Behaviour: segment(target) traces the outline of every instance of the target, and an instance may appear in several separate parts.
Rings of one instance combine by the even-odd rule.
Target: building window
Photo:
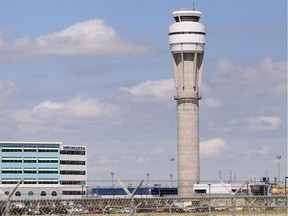
[[[63,185],[86,185],[86,182],[84,181],[60,181],[60,184]]]
[[[37,182],[35,181],[24,181],[24,184],[37,184]]]
[[[20,191],[16,191],[15,196],[21,196],[21,192]]]
[[[16,148],[13,148],[9,149],[2,149],[2,152],[22,152],[22,149]]]
[[[197,189],[196,188],[195,193],[200,194],[198,193],[202,194],[206,194],[206,189]]]
[[[5,191],[5,195],[8,196],[10,194],[9,191]]]
[[[24,149],[24,152],[36,152],[38,150],[34,149]]]
[[[63,191],[62,194],[65,195],[82,195],[82,191]]]
[[[24,159],[24,163],[37,163],[37,160],[35,159]]]
[[[3,181],[2,179],[2,184],[16,184],[19,182],[17,181],[12,181],[14,180],[8,181],[10,180],[5,180]]]
[[[54,181],[39,181],[38,184],[58,184],[58,182]]]
[[[22,170],[2,170],[2,174],[17,174],[22,173]]]
[[[24,170],[24,173],[27,174],[33,174],[37,173],[37,170]]]
[[[28,194],[28,196],[33,196],[35,194],[31,191],[29,191]]]
[[[38,149],[38,152],[58,152],[58,149]]]
[[[49,159],[51,158],[39,158],[38,161],[38,163],[58,163],[58,159],[54,158]]]
[[[59,172],[61,173],[59,174],[64,175],[84,175],[87,173],[84,171],[78,171],[66,170],[68,171],[63,170]]]
[[[51,194],[51,196],[57,196],[57,192],[55,191],[54,190]]]
[[[18,158],[13,159],[15,158],[8,159],[2,158],[2,163],[22,163],[22,159],[16,159]]]
[[[60,150],[60,154],[71,155],[85,155],[85,151],[80,151],[66,150]]]
[[[61,159],[60,164],[67,165],[85,165],[85,161],[74,161],[62,160]]]
[[[39,170],[38,173],[41,174],[58,174],[58,170]]]
[[[42,196],[46,196],[46,192],[44,191],[42,191],[40,195]]]

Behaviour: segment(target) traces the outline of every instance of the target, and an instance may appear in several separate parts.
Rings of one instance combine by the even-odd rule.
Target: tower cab
[[[182,10],[173,12],[172,14],[176,22],[198,22],[202,14],[200,11],[197,11],[188,9],[186,10]]]

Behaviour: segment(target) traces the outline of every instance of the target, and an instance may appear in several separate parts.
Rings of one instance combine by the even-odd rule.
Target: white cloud
[[[123,87],[119,90],[127,92],[132,95],[135,99],[140,100],[167,100],[171,99],[174,94],[175,96],[175,88],[173,79],[168,79],[164,80],[159,80],[153,81],[149,80],[147,81],[131,87]]]
[[[6,103],[7,99],[8,99],[18,91],[17,89],[18,89],[13,82],[9,81],[0,81],[0,105],[4,105]]]
[[[94,99],[77,97],[63,102],[55,102],[47,100],[42,102],[35,106],[30,109],[29,108],[11,111],[9,117],[15,122],[19,124],[53,124],[64,125],[73,123],[74,124],[83,124],[87,123],[103,121],[112,118],[116,118],[119,114],[119,110],[114,106],[109,104],[105,104],[101,103]]]
[[[282,122],[280,118],[275,116],[260,116],[256,118],[252,118],[248,119],[248,128],[257,131],[263,131],[274,130],[280,127]]]
[[[0,97],[1,99],[4,98],[8,97],[15,92],[17,88],[16,87],[13,82],[9,81],[0,81]]]
[[[251,155],[257,155],[255,154],[260,155],[265,155],[269,153],[268,149],[269,150],[270,149],[266,146],[263,146],[259,149],[253,149],[246,151],[246,154]]]
[[[3,49],[4,49],[6,45],[6,39],[9,35],[9,32],[3,29],[0,29],[0,52],[2,48]]]
[[[233,65],[230,61],[229,59],[225,58],[222,58],[218,59],[218,60],[216,64],[216,74],[214,74],[218,77],[229,78],[231,75],[232,77],[231,71],[235,70],[234,69]]]
[[[262,82],[266,82],[279,81],[286,80],[287,76],[287,62],[283,61],[278,62],[274,62],[269,58],[264,58],[259,64],[252,67],[249,67],[243,68],[243,79],[252,82],[258,82],[256,83]]]
[[[203,106],[205,106],[205,108],[211,109],[221,107],[222,105],[222,101],[218,99],[214,98],[204,98],[202,102]]]
[[[218,155],[222,153],[228,149],[228,146],[222,139],[218,138],[214,138],[212,139],[200,142],[200,153],[201,157],[213,157]]]
[[[164,151],[165,150],[161,147],[158,147],[156,148],[151,151],[151,155],[156,156],[158,156],[163,155]]]
[[[21,55],[22,57],[35,56],[44,56],[48,55],[55,56],[107,56],[120,56],[143,55],[148,53],[151,51],[150,47],[139,44],[131,44],[128,40],[121,38],[115,30],[105,24],[104,20],[98,19],[95,19],[77,23],[61,31],[51,33],[37,37],[33,39],[27,36],[16,40],[12,46],[10,46],[12,52],[16,55]],[[0,38],[0,45],[3,45],[4,41]]]
[[[271,89],[271,94],[270,92],[269,96],[274,97],[287,97],[287,83],[283,84],[281,84],[277,86],[276,87]]]
[[[263,83],[271,83],[277,81],[287,81],[287,62],[283,61],[273,62],[270,58],[266,58],[262,59],[259,63],[251,66],[241,66],[237,65],[226,58],[219,58],[216,64],[216,69],[214,74],[212,78],[216,81],[226,82],[233,83],[233,85],[238,84],[236,83],[243,85],[243,81],[246,84],[250,83],[253,84],[258,83],[256,84]]]

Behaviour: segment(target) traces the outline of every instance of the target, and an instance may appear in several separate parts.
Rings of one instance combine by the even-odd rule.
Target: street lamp
[[[154,184],[154,188],[157,188],[158,186],[158,194],[160,198],[161,195],[161,191],[160,190],[161,184]]]
[[[173,174],[171,172],[170,176],[171,180],[171,188],[173,188]]]
[[[281,156],[277,156],[278,166],[278,187],[280,187],[280,162]]]
[[[170,157],[171,165],[171,175],[170,173],[171,181],[171,185],[173,188],[173,183],[174,169],[174,163],[175,159],[173,156],[171,159]]]
[[[149,173],[146,173],[147,180],[146,183],[146,197],[148,197],[148,179],[150,175]]]
[[[286,176],[285,179],[285,191],[286,203],[286,207],[287,205],[287,198],[288,200],[287,193],[287,182],[288,176]]]
[[[219,179],[222,180],[222,170],[220,170],[218,171],[219,175]]]
[[[115,173],[113,172],[111,172],[112,184],[112,195],[114,199],[114,177]]]

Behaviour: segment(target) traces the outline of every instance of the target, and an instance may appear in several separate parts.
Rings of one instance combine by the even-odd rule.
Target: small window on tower
[[[175,21],[178,22],[179,22],[179,17],[174,17]]]

